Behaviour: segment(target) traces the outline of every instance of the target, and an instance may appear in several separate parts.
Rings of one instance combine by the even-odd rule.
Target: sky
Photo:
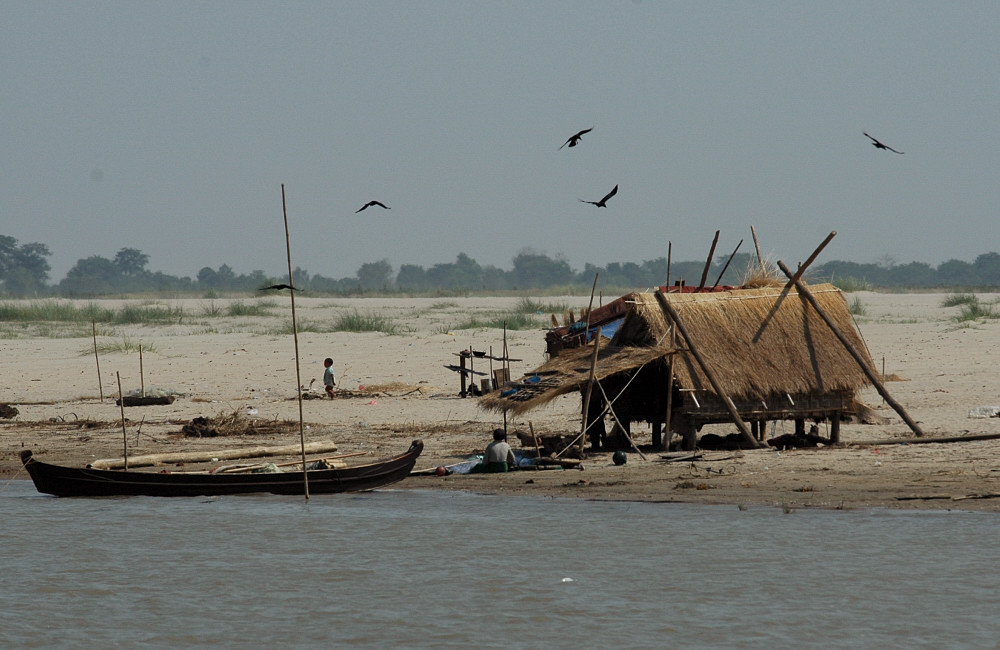
[[[60,279],[81,258],[137,247],[149,256],[148,269],[191,278],[206,266],[279,275],[287,271],[281,184],[285,187],[292,265],[332,278],[353,276],[361,264],[386,259],[393,265],[452,263],[459,252],[504,269],[526,248],[582,266],[665,258],[670,243],[674,260],[704,260],[716,230],[721,232],[717,254],[753,251],[750,227],[755,226],[764,255],[793,264],[806,259],[832,230],[838,233],[816,261],[940,263],[1000,250],[995,228],[1000,197],[1000,2],[654,2],[649,0],[549,2],[385,1],[351,2],[65,2],[10,0],[0,6],[0,234],[50,246],[53,281]],[[578,200],[598,201],[617,184],[620,191],[602,209]],[[592,127],[576,147],[558,148],[575,132]],[[864,130],[905,154],[873,148]],[[354,212],[371,199],[391,207]]]

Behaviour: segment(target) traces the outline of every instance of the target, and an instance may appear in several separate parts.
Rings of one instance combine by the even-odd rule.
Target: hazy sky
[[[280,184],[286,184],[293,264],[330,277],[352,276],[362,263],[386,258],[394,265],[451,262],[459,252],[506,269],[524,246],[565,259],[574,267],[664,257],[672,240],[674,260],[701,260],[720,228],[719,254],[728,254],[756,226],[765,253],[792,264],[805,258],[832,229],[839,233],[819,259],[942,263],[1000,249],[995,227],[1000,194],[1000,2],[466,2],[46,2],[8,0],[0,4],[0,234],[50,245],[53,280],[61,279],[77,259],[95,254],[111,258],[122,247],[139,248],[150,256],[149,269],[193,277],[203,265],[280,274],[286,267]],[[621,189],[604,210],[578,201],[600,199],[617,183]],[[573,132],[595,126],[576,148],[557,149]],[[863,130],[906,154],[875,150]],[[373,198],[393,209],[354,211]]]

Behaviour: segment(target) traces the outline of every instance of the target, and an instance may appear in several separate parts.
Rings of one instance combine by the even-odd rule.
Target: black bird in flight
[[[899,154],[903,154],[904,152],[896,150],[886,145],[877,139],[865,132],[862,132],[865,136],[872,140],[872,145],[877,148],[887,150]]]
[[[611,191],[598,202],[590,201],[579,199],[582,202],[591,204],[602,208],[606,207],[606,201],[613,197],[618,191],[618,185],[616,185]]]
[[[377,206],[381,207],[385,209],[391,209],[391,208],[376,200],[372,200],[365,204],[358,210],[354,213],[356,214],[360,212],[365,210],[370,207]]]
[[[293,291],[298,290],[293,287],[287,284],[276,284],[268,286],[259,288],[260,291],[273,290],[281,290],[288,289]]]
[[[594,127],[593,127],[580,131],[569,138],[559,149],[560,150],[568,145],[571,148],[576,146],[581,139],[583,135],[592,131]]]

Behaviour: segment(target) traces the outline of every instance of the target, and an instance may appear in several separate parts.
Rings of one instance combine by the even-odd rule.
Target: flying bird
[[[904,152],[895,149],[886,145],[877,139],[865,132],[862,133],[872,140],[872,145],[877,148],[890,151],[899,154],[903,154]]]
[[[616,185],[611,191],[598,202],[590,201],[579,199],[582,202],[591,204],[602,208],[606,208],[606,201],[615,196],[618,191],[618,185]]]
[[[372,200],[365,204],[358,210],[354,213],[356,214],[360,212],[365,210],[370,207],[377,206],[381,207],[385,209],[391,209],[391,208],[376,200]]]
[[[580,131],[569,138],[559,149],[560,150],[568,145],[571,148],[576,146],[581,139],[583,135],[592,131],[594,127],[593,127]]]
[[[281,290],[288,289],[293,291],[298,290],[293,287],[287,284],[275,284],[268,286],[262,287],[259,289],[260,291],[273,290]]]

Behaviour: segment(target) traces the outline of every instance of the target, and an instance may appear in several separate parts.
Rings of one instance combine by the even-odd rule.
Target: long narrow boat
[[[304,494],[303,471],[267,473],[182,473],[105,470],[59,466],[36,460],[29,449],[21,453],[21,460],[39,492],[66,497],[131,496],[206,496],[263,493],[291,495]],[[406,452],[398,456],[373,463],[334,469],[308,470],[309,494],[320,494],[371,490],[400,481],[408,476],[423,448],[422,440],[415,440]]]

